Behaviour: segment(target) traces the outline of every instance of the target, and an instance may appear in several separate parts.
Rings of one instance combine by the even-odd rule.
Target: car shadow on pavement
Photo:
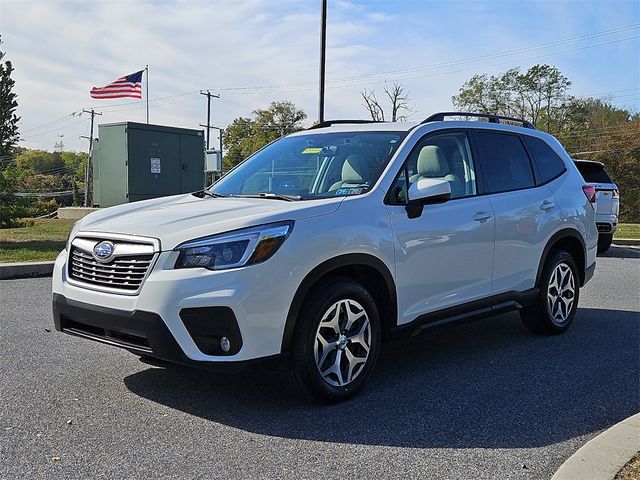
[[[387,345],[381,353],[377,367],[366,388],[352,400],[338,405],[324,406],[301,401],[287,393],[278,371],[260,371],[229,376],[180,367],[150,368],[124,378],[127,388],[141,397],[204,419],[258,434],[339,443],[414,447],[477,448],[508,448],[544,446],[603,429],[639,411],[640,315],[636,312],[585,308],[579,310],[571,329],[561,336],[541,337],[530,334],[521,325],[517,314],[508,314],[437,331],[412,340]]]
[[[640,249],[636,247],[634,248],[627,246],[623,246],[613,245],[610,249],[605,252],[597,254],[597,257],[618,258],[640,258]]]

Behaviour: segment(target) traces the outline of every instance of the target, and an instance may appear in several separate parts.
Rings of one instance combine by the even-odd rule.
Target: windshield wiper
[[[204,196],[208,196],[214,198],[218,198],[227,196],[225,195],[218,194],[207,189],[203,189],[203,190],[192,192],[192,196],[193,195],[199,198],[204,198]]]
[[[233,197],[248,198],[260,198],[281,200],[288,201],[295,201],[303,199],[300,195],[293,196],[295,195],[288,195],[269,192],[265,192],[257,194],[245,194],[233,195]]]

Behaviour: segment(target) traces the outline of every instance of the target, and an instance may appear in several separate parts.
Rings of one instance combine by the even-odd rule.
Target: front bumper
[[[132,312],[91,305],[69,299],[59,294],[53,294],[53,312],[55,328],[58,331],[125,349],[137,355],[149,356],[174,363],[224,371],[242,369],[251,365],[256,361],[274,360],[282,355],[276,355],[250,361],[227,362],[197,361],[186,356],[159,315],[151,312],[137,310]]]
[[[54,313],[62,331],[87,337],[124,348],[139,354],[153,356],[180,363],[194,364],[236,363],[276,356],[282,353],[282,340],[289,307],[299,279],[274,257],[267,268],[263,264],[230,270],[212,271],[201,269],[174,269],[177,252],[162,252],[138,294],[127,295],[98,291],[68,282],[67,263],[67,252],[63,250],[56,260],[52,280],[52,288],[55,300]],[[231,339],[231,350],[224,352],[219,349],[222,335]],[[71,320],[67,327],[58,318],[61,313]],[[102,334],[90,336],[92,328],[103,329]],[[74,322],[84,325],[85,330],[74,328]]]

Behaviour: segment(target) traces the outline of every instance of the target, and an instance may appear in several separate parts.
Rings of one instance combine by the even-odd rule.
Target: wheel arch
[[[548,258],[551,253],[558,250],[564,250],[571,254],[576,261],[579,270],[580,282],[580,286],[584,285],[586,278],[586,248],[584,240],[582,236],[578,230],[570,228],[560,230],[550,237],[543,251],[537,272],[535,285],[538,286],[545,265]]]
[[[323,281],[332,277],[348,278],[357,281],[367,288],[373,297],[379,310],[382,327],[382,335],[384,340],[388,333],[397,323],[397,301],[395,281],[390,271],[383,261],[373,255],[356,253],[341,255],[328,260],[320,264],[308,273],[300,284],[292,300],[287,316],[282,340],[281,351],[285,352],[289,349],[298,317],[305,300],[314,287]]]

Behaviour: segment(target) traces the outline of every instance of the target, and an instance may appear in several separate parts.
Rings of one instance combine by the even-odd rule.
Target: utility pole
[[[209,151],[210,147],[210,129],[215,127],[210,126],[211,104],[211,98],[220,98],[220,95],[211,94],[209,90],[205,91],[200,91],[200,94],[207,97],[207,121],[206,125],[199,125],[207,128],[206,133],[206,147]]]
[[[320,57],[320,68],[319,91],[319,121],[321,124],[324,120],[324,108],[325,86],[326,40],[326,30],[327,8],[327,0],[321,0],[322,4],[321,25],[321,34]]]
[[[146,106],[146,123],[149,124],[149,68],[147,64],[144,69],[146,73],[145,80],[146,94],[145,92]]]
[[[60,154],[63,150],[65,146],[63,143],[63,140],[64,134],[58,134],[57,136],[60,140],[54,144],[54,149],[58,150]]]
[[[90,171],[92,155],[93,146],[94,130],[94,119],[95,115],[101,115],[103,113],[95,112],[93,108],[90,110],[83,109],[81,113],[87,113],[91,114],[90,125],[89,150],[87,164],[85,171],[84,199],[84,206],[87,207],[89,206],[89,193]]]

